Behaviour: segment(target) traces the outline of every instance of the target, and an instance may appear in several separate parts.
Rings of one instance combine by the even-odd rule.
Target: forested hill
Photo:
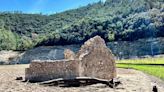
[[[137,40],[141,38],[160,37],[164,37],[164,0],[106,0],[106,2],[99,2],[95,3],[76,9],[69,10],[64,12],[51,15],[33,14],[26,14],[18,12],[10,13],[12,12],[4,12],[0,13],[0,50],[27,50],[27,49],[42,45],[55,45],[76,44],[81,43],[93,36],[98,35],[102,37],[107,41],[116,41],[120,40],[133,41]]]

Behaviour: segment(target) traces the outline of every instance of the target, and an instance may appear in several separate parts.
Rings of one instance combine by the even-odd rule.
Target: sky
[[[37,13],[48,14],[52,14],[60,12],[67,10],[76,8],[87,5],[87,4],[97,2],[101,0],[98,0],[0,0],[0,12],[9,11],[20,11],[24,13]],[[104,0],[102,0],[102,1],[106,1]]]

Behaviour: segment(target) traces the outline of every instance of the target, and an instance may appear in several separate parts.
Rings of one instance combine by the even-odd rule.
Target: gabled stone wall
[[[97,36],[93,38],[92,38],[87,41],[86,41],[77,54],[77,59],[78,57],[80,61],[79,65],[80,63],[79,75],[82,76],[88,77],[92,77],[96,78],[109,80],[114,78],[115,76],[116,78],[116,69],[114,57],[110,49],[108,49],[106,45],[104,40],[101,37]]]

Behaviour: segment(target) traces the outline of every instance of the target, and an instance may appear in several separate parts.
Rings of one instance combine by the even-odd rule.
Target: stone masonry
[[[109,50],[106,46],[105,42],[101,37],[97,36],[96,37],[89,39],[91,40],[86,41],[77,54],[77,58],[80,60],[79,65],[79,75],[82,76],[89,77],[93,77],[101,79],[105,79],[109,80],[115,77],[116,77],[116,69],[114,57],[111,51],[112,50]]]
[[[71,79],[69,78],[74,78],[79,76],[78,69],[78,61],[72,60],[58,60],[54,61],[50,60],[44,61],[45,62],[38,60],[33,60],[35,61],[31,61],[33,62],[31,63],[29,68],[26,68],[25,73],[25,79],[30,81],[33,82],[38,82],[45,81],[53,79],[62,78]]]
[[[75,54],[70,50],[66,49],[64,54],[65,58],[64,60],[42,60],[44,61],[39,60],[35,60],[31,62],[30,67],[25,70],[25,80],[27,80],[33,82],[40,82],[58,78],[71,79],[78,77],[88,77],[97,78],[101,79],[110,80],[116,77],[116,69],[114,57],[112,53],[106,46],[105,42],[101,37],[97,36],[96,36],[86,41],[77,54]]]

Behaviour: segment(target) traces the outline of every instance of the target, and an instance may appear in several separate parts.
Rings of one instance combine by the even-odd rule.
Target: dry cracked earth
[[[164,88],[164,82],[159,79],[145,74],[139,71],[134,70],[130,69],[117,69],[118,78],[122,83],[114,89],[110,88],[107,86],[103,84],[96,84],[88,86],[80,87],[68,87],[62,88],[64,87],[46,86],[40,85],[36,83],[21,82],[21,81],[16,80],[15,81],[16,77],[20,76],[24,77],[25,69],[30,65],[6,65],[4,66],[0,66],[0,92],[152,92],[152,87],[153,85],[157,85],[159,92],[163,92]]]

